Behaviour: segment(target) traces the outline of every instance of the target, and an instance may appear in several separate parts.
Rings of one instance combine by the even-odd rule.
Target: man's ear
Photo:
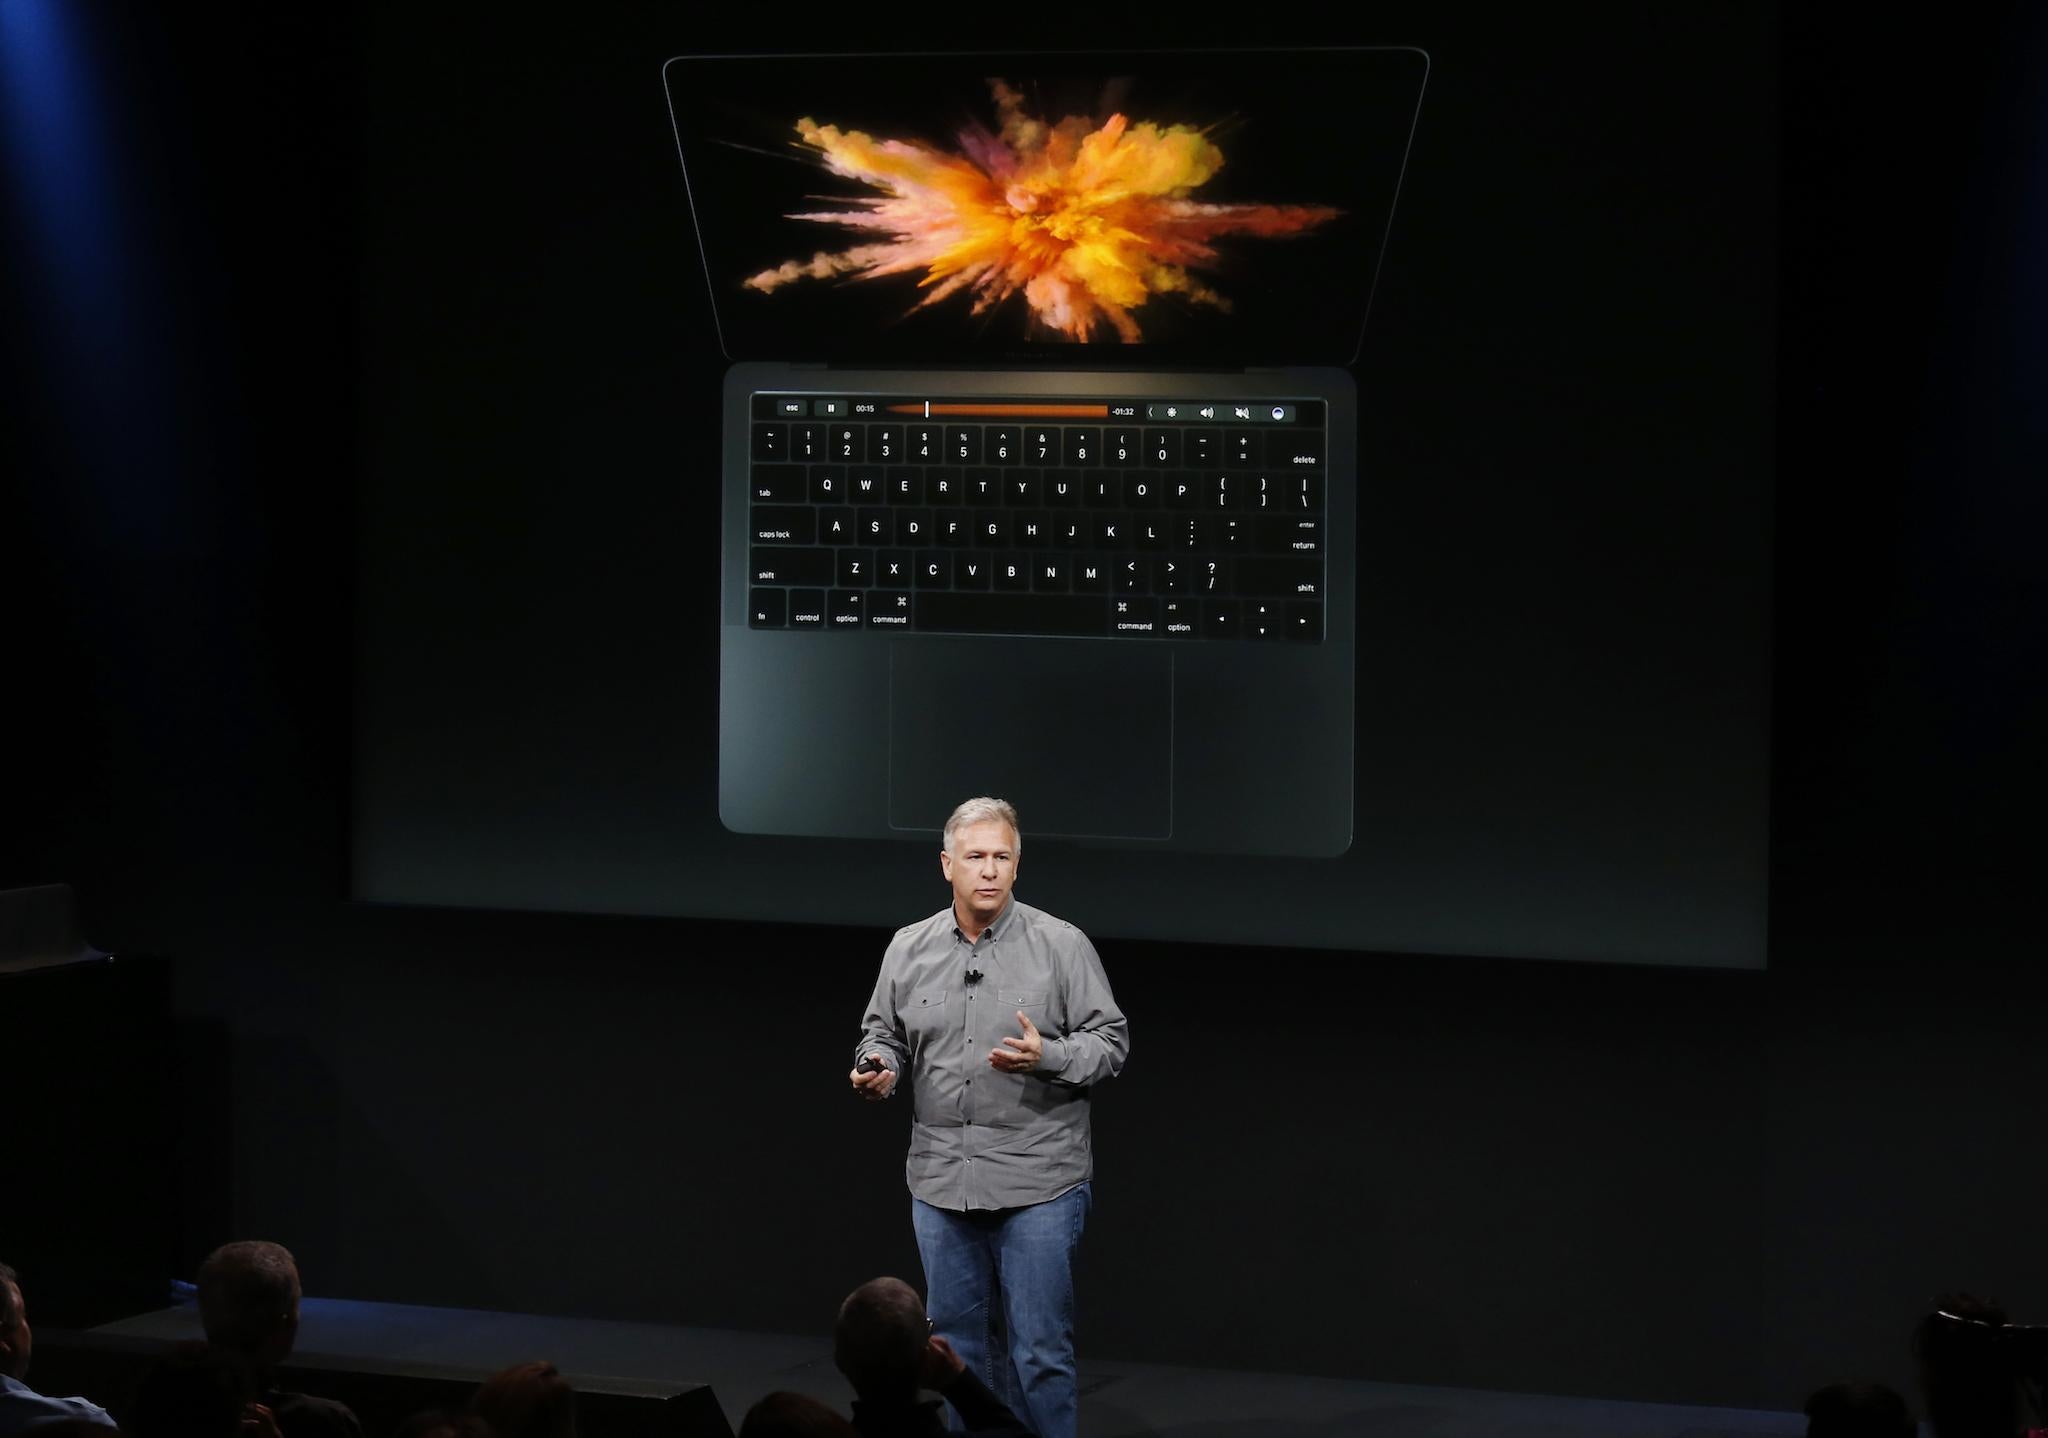
[[[952,858],[949,851],[942,848],[941,853],[941,860],[942,876],[950,883]]]

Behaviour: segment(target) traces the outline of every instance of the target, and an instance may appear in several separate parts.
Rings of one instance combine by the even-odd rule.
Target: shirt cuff
[[[1050,1076],[1056,1076],[1065,1071],[1071,1060],[1067,1040],[1062,1038],[1042,1037],[1039,1070]]]

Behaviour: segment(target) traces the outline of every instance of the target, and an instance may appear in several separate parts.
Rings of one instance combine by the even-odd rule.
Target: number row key
[[[754,423],[751,430],[751,457],[758,462],[995,465],[1171,469],[1185,464],[1270,465],[1293,470],[1322,468],[1324,436],[1315,426],[1258,431],[1228,428],[1064,427],[1037,425],[970,425],[921,422],[869,424],[822,420]]]

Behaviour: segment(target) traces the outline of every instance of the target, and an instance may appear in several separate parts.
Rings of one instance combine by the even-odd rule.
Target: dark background
[[[1771,952],[1764,974],[1106,943],[1136,1060],[1099,1104],[1100,1201],[1084,1263],[1081,1345],[1099,1355],[1516,1389],[1792,1407],[1819,1382],[1855,1374],[1911,1386],[1904,1335],[1935,1290],[1961,1284],[2045,1317],[2038,862],[2044,297],[2042,16],[2017,5],[1907,18],[1807,7],[1746,21],[1782,60]],[[96,1218],[179,1207],[182,1268],[229,1235],[288,1242],[316,1294],[818,1332],[840,1293],[878,1270],[915,1271],[901,1182],[902,1111],[853,1109],[838,1088],[850,1009],[881,936],[813,927],[350,907],[345,902],[357,453],[357,274],[365,28],[355,21],[251,14],[231,23],[71,11],[99,129],[73,141],[104,168],[64,165],[61,201],[39,200],[8,113],[5,604],[13,625],[1,880],[77,883],[98,945],[175,959],[185,1164],[173,1175],[139,1165]],[[672,294],[646,298],[695,323],[704,298],[681,269]],[[7,1260],[32,1271],[39,1236],[6,1232]],[[1280,995],[1252,1011],[1239,998],[1247,971]],[[599,378],[630,404],[653,377]]]

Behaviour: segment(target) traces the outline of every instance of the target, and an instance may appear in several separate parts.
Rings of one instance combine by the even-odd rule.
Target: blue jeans
[[[936,1332],[947,1339],[971,1371],[1043,1438],[1074,1438],[1077,1427],[1077,1387],[1073,1337],[1074,1303],[1072,1262],[1091,1204],[1091,1184],[1085,1182],[1054,1200],[1007,1210],[958,1212],[940,1209],[913,1198],[913,1222],[927,1282],[927,1308]]]

